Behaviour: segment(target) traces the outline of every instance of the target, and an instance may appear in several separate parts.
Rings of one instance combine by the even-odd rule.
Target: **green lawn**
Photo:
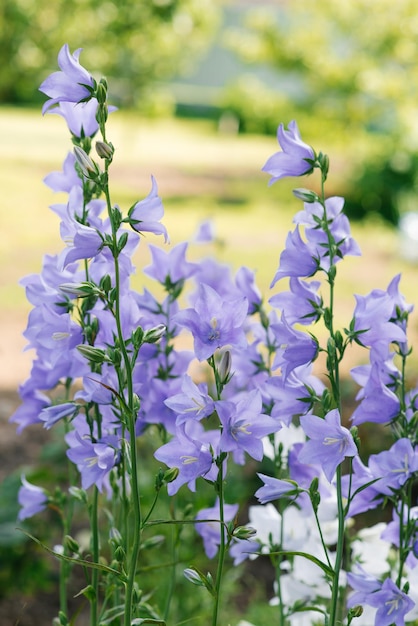
[[[213,122],[177,120],[143,120],[132,114],[117,112],[110,117],[109,138],[117,147],[111,177],[114,202],[126,211],[132,203],[148,194],[151,173],[157,178],[166,213],[165,222],[173,245],[192,236],[201,220],[213,217],[218,242],[205,250],[195,245],[190,248],[190,259],[215,251],[219,259],[237,269],[244,264],[256,270],[259,284],[267,298],[269,284],[277,268],[278,259],[294,213],[301,205],[291,194],[292,186],[307,185],[312,181],[282,181],[268,188],[268,177],[260,168],[277,147],[276,137],[241,136],[220,134]],[[39,271],[44,253],[56,253],[63,247],[59,235],[59,219],[47,206],[65,200],[65,196],[54,193],[42,183],[43,177],[52,170],[59,170],[71,145],[64,120],[55,114],[42,117],[41,112],[4,108],[0,112],[0,183],[3,194],[0,215],[3,236],[0,251],[0,295],[1,301],[0,326],[3,334],[7,333],[9,349],[14,347],[10,339],[15,335],[19,352],[22,344],[19,337],[29,308],[18,280],[26,274]],[[365,293],[374,287],[385,288],[394,274],[403,271],[402,289],[409,300],[414,301],[416,268],[400,260],[397,232],[379,223],[353,225],[353,231],[363,251],[363,259],[349,258],[339,266],[338,313],[342,324],[348,324],[354,302],[352,292]],[[133,284],[139,289],[143,283],[141,268],[150,261],[147,246],[142,244],[135,260],[138,270]],[[341,154],[331,154],[330,186],[337,178],[341,183]],[[333,159],[340,164],[333,180]],[[10,358],[10,354],[2,348],[0,358]],[[159,239],[150,235],[146,242],[159,243]]]

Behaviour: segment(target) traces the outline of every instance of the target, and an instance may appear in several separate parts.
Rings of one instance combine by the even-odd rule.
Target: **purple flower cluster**
[[[51,206],[59,218],[64,249],[57,256],[46,256],[40,274],[27,277],[22,281],[32,308],[24,335],[35,356],[30,376],[20,389],[22,404],[11,418],[19,431],[36,423],[48,429],[65,421],[68,459],[77,467],[84,492],[94,487],[111,498],[136,488],[137,468],[132,463],[137,438],[155,423],[164,440],[153,456],[167,467],[167,488],[170,496],[186,485],[194,493],[202,479],[215,487],[215,504],[196,512],[196,526],[209,559],[228,548],[236,564],[261,552],[297,551],[297,558],[275,568],[284,576],[290,606],[301,600],[290,596],[294,581],[304,575],[299,560],[308,549],[325,574],[315,586],[303,579],[307,606],[327,596],[327,579],[338,589],[346,520],[390,501],[394,519],[381,536],[401,554],[398,576],[389,569],[377,577],[355,568],[346,575],[352,590],[348,608],[363,604],[375,610],[375,624],[401,626],[415,604],[401,583],[403,575],[417,566],[417,508],[412,501],[412,487],[418,473],[417,436],[418,388],[406,391],[405,366],[409,351],[406,334],[408,316],[412,310],[400,293],[398,275],[385,291],[376,289],[366,296],[357,295],[353,318],[344,331],[335,330],[335,282],[338,263],[347,256],[361,254],[352,236],[342,197],[323,197],[307,190],[295,190],[305,206],[294,218],[296,228],[289,234],[271,285],[289,278],[289,289],[272,295],[267,309],[250,268],[241,267],[235,275],[211,258],[194,263],[187,260],[188,243],[180,243],[167,251],[150,244],[151,263],[142,270],[164,295],[158,299],[148,288],[139,293],[131,288],[134,253],[145,232],[160,235],[169,243],[156,181],[151,176],[151,192],[125,212],[109,201],[108,172],[114,148],[106,139],[104,125],[108,112],[104,82],[97,83],[79,63],[80,50],[71,55],[67,45],[59,53],[60,70],[45,80],[40,89],[50,98],[43,110],[58,113],[66,121],[77,149],[64,160],[63,170],[46,176],[45,182],[55,192],[67,193],[67,202]],[[286,131],[281,124],[277,135],[282,150],[271,157],[263,168],[274,182],[286,176],[301,176],[319,169],[324,183],[328,170],[327,158],[302,141],[296,121]],[[237,526],[238,504],[227,504],[226,478],[231,464],[244,465],[248,457],[257,462],[270,458],[277,475],[257,472],[261,483],[255,494],[261,505],[251,511],[258,536]],[[352,378],[359,385],[358,404],[350,418],[351,430],[342,410],[339,367],[347,347],[354,341],[369,351],[369,363],[352,369]],[[390,425],[393,438],[390,448],[361,459],[356,427],[365,423]],[[42,511],[52,498],[22,477],[20,520]],[[312,371],[319,354],[325,356],[327,387]],[[106,167],[99,167],[90,154],[91,140],[99,130],[103,137],[96,150]],[[321,323],[328,335],[325,344],[308,329]],[[200,242],[213,239],[206,224],[197,235]],[[280,513],[272,503],[280,501]],[[189,350],[180,349],[189,340]],[[296,533],[303,526],[303,538]]]

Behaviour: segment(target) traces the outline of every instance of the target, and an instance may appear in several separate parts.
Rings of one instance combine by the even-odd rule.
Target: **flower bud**
[[[77,162],[84,176],[87,178],[95,177],[98,172],[97,167],[85,151],[79,146],[75,146],[73,150],[74,150],[74,154]]]
[[[104,350],[85,344],[80,344],[82,345],[77,346],[78,351],[86,358],[91,362],[94,363],[100,364],[104,362],[109,360]]]
[[[67,550],[71,553],[79,554],[80,552],[80,547],[77,541],[69,535],[66,535],[64,539],[64,545]]]
[[[253,527],[239,526],[234,529],[232,534],[235,538],[243,540],[247,540],[253,537],[257,534],[257,531]]]
[[[114,152],[114,150],[113,146],[106,143],[102,141],[97,141],[95,145],[95,148],[97,153],[100,158],[109,160],[110,161],[112,160]]]
[[[160,324],[144,332],[143,343],[155,343],[165,334],[166,330],[166,326],[162,324]]]
[[[313,203],[319,201],[319,198],[317,194],[313,191],[303,188],[296,188],[298,189],[293,189],[293,193],[295,197],[305,202],[309,203]]]
[[[86,297],[91,295],[97,290],[96,286],[87,282],[82,283],[64,283],[59,286],[60,291],[61,291],[67,295],[72,295],[78,297]]]
[[[232,360],[230,351],[226,350],[222,355],[218,367],[218,374],[221,384],[225,385],[228,382],[230,374]]]

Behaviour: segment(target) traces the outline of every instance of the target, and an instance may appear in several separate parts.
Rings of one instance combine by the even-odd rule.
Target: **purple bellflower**
[[[144,268],[144,273],[153,278],[163,285],[170,286],[185,280],[197,272],[197,264],[188,262],[185,257],[188,245],[185,241],[175,246],[167,253],[162,249],[150,244],[149,246],[152,256],[152,264]]]
[[[95,86],[95,82],[93,78],[85,68],[80,65],[79,60],[81,49],[78,49],[71,55],[68,44],[64,44],[59,53],[58,58],[58,64],[61,71],[54,72],[44,80],[39,89],[50,98],[44,105],[42,111],[44,113],[52,106],[61,102],[68,102],[77,103],[89,99],[92,95]]]
[[[394,491],[399,490],[412,475],[418,472],[418,457],[415,449],[409,439],[405,438],[401,438],[396,441],[389,450],[385,450],[379,453],[371,455],[369,459],[369,468],[373,476],[380,479],[374,484],[380,493],[390,496]]]
[[[185,374],[182,379],[181,387],[182,393],[173,395],[165,400],[164,404],[177,414],[177,424],[180,424],[190,419],[195,419],[200,420],[211,415],[215,408],[214,402],[208,394],[206,383],[195,384],[189,375]]]
[[[366,597],[366,603],[371,606],[377,608],[375,619],[375,624],[379,626],[405,626],[405,615],[415,607],[414,601],[398,588],[396,584],[388,577],[383,583],[380,589],[372,593]]]
[[[280,256],[279,267],[270,286],[271,289],[279,279],[286,277],[308,277],[314,275],[317,271],[319,267],[319,260],[316,247],[309,243],[305,243],[302,239],[298,225],[296,229],[288,234],[285,247]]]
[[[28,482],[24,475],[21,478],[22,485],[19,490],[18,495],[18,501],[21,507],[18,516],[19,521],[29,518],[45,509],[48,503],[48,497],[43,489]]]
[[[388,423],[398,415],[400,411],[400,401],[396,394],[387,387],[382,380],[381,368],[378,363],[374,363],[371,367],[369,377],[362,391],[362,401],[352,414],[351,419],[353,425],[358,425],[365,422],[383,423]]]
[[[304,142],[301,138],[298,126],[296,121],[291,121],[288,126],[288,130],[285,130],[283,123],[278,127],[277,138],[282,151],[276,153],[268,159],[262,170],[273,176],[269,181],[269,185],[284,177],[289,177],[300,176],[312,172],[316,156],[313,148]]]
[[[144,232],[150,232],[155,234],[164,236],[165,243],[169,242],[168,234],[164,225],[160,223],[164,213],[163,205],[161,199],[158,195],[158,191],[157,182],[152,175],[152,187],[150,192],[146,198],[138,202],[131,207],[128,213],[129,222],[132,228],[141,234]]]
[[[280,422],[262,413],[262,398],[259,390],[253,390],[248,392],[236,402],[228,401],[219,401],[215,403],[217,411],[223,427],[220,442],[220,449],[225,452],[234,452],[241,453],[246,452],[254,459],[260,461],[263,456],[263,447],[262,438],[280,429]]]
[[[263,481],[264,485],[255,492],[255,496],[261,504],[265,504],[269,502],[275,501],[283,497],[286,497],[291,491],[293,496],[298,489],[298,486],[286,480],[277,479],[260,473],[257,473],[258,477]]]
[[[82,187],[82,182],[75,168],[75,158],[73,152],[69,152],[63,163],[63,168],[62,172],[55,171],[48,174],[44,179],[44,183],[55,192],[63,192],[70,193],[71,189],[77,186]]]
[[[95,483],[100,492],[107,485],[110,472],[117,463],[119,458],[118,441],[118,437],[109,435],[98,442],[92,442],[90,438],[86,436],[82,438],[77,431],[74,439],[66,438],[71,447],[67,451],[67,456],[77,467],[81,475],[82,484],[82,488],[86,490]],[[71,446],[74,442],[74,447]]]
[[[303,415],[300,419],[301,425],[305,433],[310,438],[304,445],[299,454],[299,461],[309,464],[319,464],[322,468],[327,479],[331,483],[337,468],[346,457],[352,457],[357,456],[358,452],[355,442],[349,430],[341,425],[340,413],[337,409],[333,409],[326,414],[324,418],[319,417],[312,414]]]
[[[281,292],[271,297],[269,301],[273,307],[286,311],[286,319],[290,325],[297,323],[307,325],[314,323],[320,316],[320,310],[322,306],[322,297],[317,293],[321,283],[317,281],[306,282],[296,277],[291,277],[289,281],[290,291]]]
[[[286,378],[294,369],[300,366],[307,365],[316,359],[318,352],[318,344],[317,340],[307,333],[303,331],[297,330],[288,324],[284,313],[282,313],[281,319],[278,323],[270,325],[273,332],[279,345],[272,368],[281,367],[282,376]]]
[[[194,307],[181,311],[173,317],[173,321],[177,324],[188,329],[193,334],[195,354],[200,361],[206,360],[213,355],[216,349],[230,345],[242,348],[246,347],[247,342],[243,327],[248,309],[248,300],[244,297],[232,300],[225,300],[213,289],[207,285],[200,283],[197,300]]]
[[[199,535],[202,537],[206,554],[210,558],[215,558],[221,540],[220,525],[219,519],[220,515],[219,500],[217,500],[216,504],[212,507],[200,510],[196,516],[196,522],[201,522],[196,524],[196,529]],[[238,505],[234,504],[224,504],[224,522],[229,522],[233,520],[238,510]],[[204,522],[199,520],[214,520],[212,521]]]

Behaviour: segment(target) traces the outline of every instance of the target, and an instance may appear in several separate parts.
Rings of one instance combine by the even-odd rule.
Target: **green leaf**
[[[322,561],[314,556],[304,552],[296,551],[278,551],[276,552],[270,552],[269,555],[282,556],[301,556],[309,560],[315,564],[322,569],[326,576],[330,578],[334,577],[334,572],[332,568]]]

